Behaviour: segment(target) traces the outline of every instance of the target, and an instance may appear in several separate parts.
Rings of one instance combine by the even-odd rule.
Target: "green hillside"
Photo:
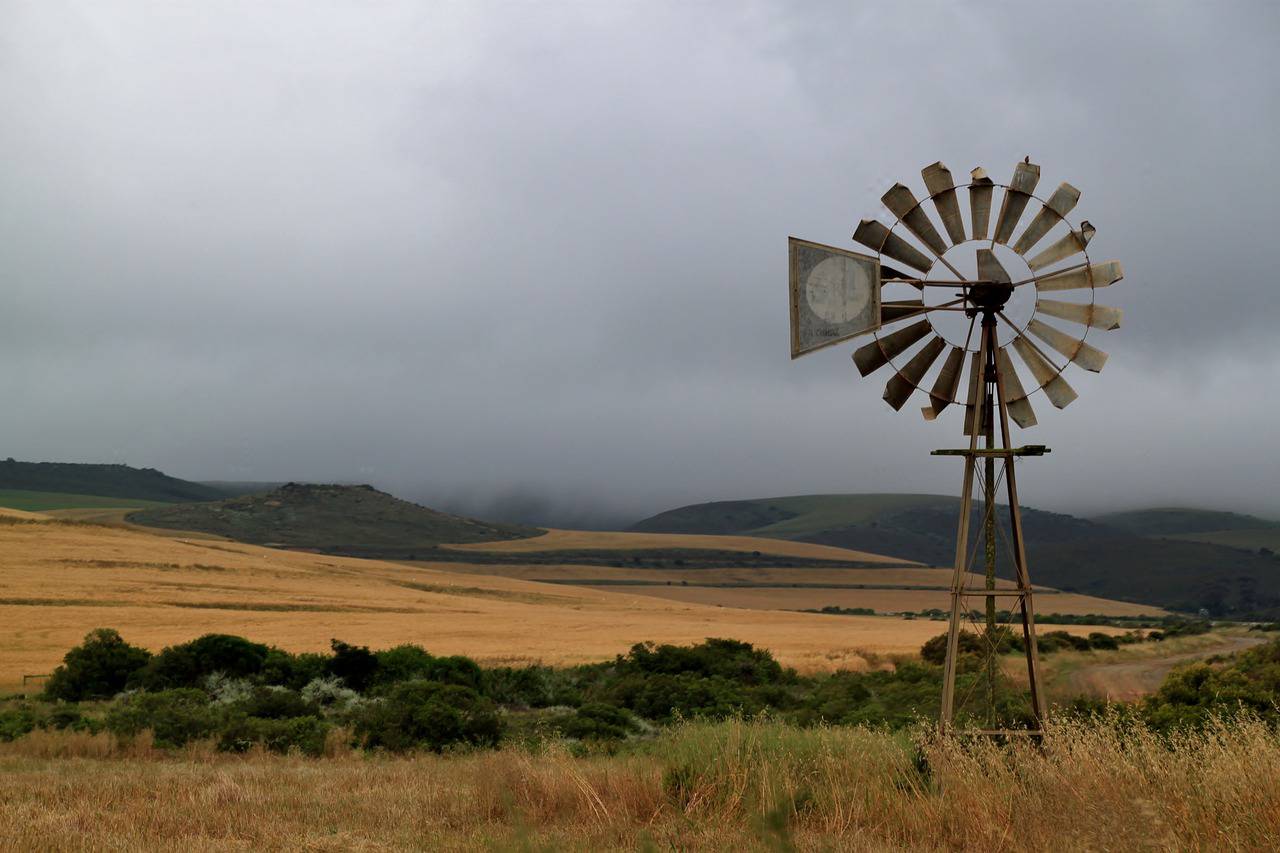
[[[1270,529],[1280,531],[1280,523],[1238,513],[1181,508],[1155,508],[1143,510],[1114,513],[1096,517],[1095,521],[1141,536],[1173,536],[1186,537],[1191,534],[1238,530],[1261,530]]]
[[[6,489],[0,489],[0,507],[37,512],[62,509],[81,509],[146,507],[158,503],[153,501],[90,495]]]
[[[1024,508],[1023,517],[1032,578],[1039,583],[1069,591],[1193,612],[1203,608],[1218,617],[1280,617],[1280,560],[1270,553],[1209,542],[1137,535],[1128,530],[1067,515]],[[633,529],[653,532],[714,533],[763,536],[801,540],[873,552],[945,567],[953,564],[959,498],[946,496],[869,494],[865,495],[815,495],[699,504],[665,512],[640,522]],[[999,519],[1003,542],[997,554],[998,570],[1002,577],[1013,577],[1006,509],[1000,506]],[[970,537],[977,537],[981,512],[972,521]]]
[[[11,458],[0,462],[0,490],[55,493],[63,495],[92,496],[162,502],[215,500],[227,496],[227,492],[204,485],[171,477],[157,470],[148,468],[141,469],[121,464],[96,464],[16,461]],[[122,506],[118,501],[109,506]]]
[[[544,531],[515,525],[495,524],[443,513],[402,500],[367,486],[289,484],[270,492],[210,502],[159,506],[129,514],[128,521],[147,526],[210,533],[249,543],[298,548],[355,556],[406,559],[422,558],[437,545],[514,539],[538,535]]]

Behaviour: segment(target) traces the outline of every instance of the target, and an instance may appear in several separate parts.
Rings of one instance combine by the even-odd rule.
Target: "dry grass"
[[[514,553],[568,550],[700,549],[740,551],[784,556],[864,562],[909,563],[905,560],[831,546],[759,537],[572,530],[550,529],[544,535],[525,539],[449,546],[457,549]]]
[[[685,725],[663,735],[641,754],[574,758],[562,748],[387,759],[348,755],[327,759],[219,757],[200,747],[173,758],[160,757],[143,744],[133,756],[112,759],[86,758],[48,758],[48,746],[0,746],[5,795],[0,800],[0,843],[14,849],[383,849],[762,850],[1059,850],[1272,849],[1280,827],[1280,744],[1275,733],[1256,723],[1225,724],[1168,743],[1142,730],[1123,732],[1113,727],[1054,726],[1042,749],[940,741],[922,730],[907,738],[857,728],[801,730],[755,721]]]

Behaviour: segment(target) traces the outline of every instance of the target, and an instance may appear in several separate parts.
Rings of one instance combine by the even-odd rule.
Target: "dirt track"
[[[1067,674],[1061,683],[1060,690],[1073,695],[1085,694],[1118,701],[1130,701],[1152,693],[1158,688],[1168,673],[1177,665],[1219,654],[1229,654],[1263,643],[1265,639],[1254,637],[1232,637],[1217,645],[1160,658],[1119,663],[1084,666]]]

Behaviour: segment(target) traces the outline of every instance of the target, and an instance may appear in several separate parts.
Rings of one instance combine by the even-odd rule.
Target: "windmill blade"
[[[1013,339],[1013,345],[1039,385],[1044,388],[1046,395],[1054,406],[1060,409],[1064,408],[1077,398],[1077,394],[1056,368],[1043,357],[1025,336],[1019,335]]]
[[[976,351],[972,356],[970,361],[969,386],[966,408],[964,435],[969,436],[974,434],[976,429],[980,428],[980,424],[975,425],[978,402],[981,392],[982,381],[981,376],[983,371],[981,353]]]
[[[988,249],[977,249],[977,265],[979,280],[1011,284],[1012,280],[992,250]]]
[[[1040,167],[1026,160],[1017,164],[1013,177],[1003,196],[994,236],[994,241],[1006,245],[1039,180]]]
[[[932,325],[925,319],[884,336],[861,347],[853,353],[853,359],[862,376],[866,376],[888,363],[888,360],[901,353],[932,331]]]
[[[882,203],[901,220],[906,228],[937,255],[945,254],[947,246],[909,188],[898,182],[882,196]]]
[[[952,175],[948,168],[939,161],[923,169],[921,173],[926,187],[932,198],[936,210],[952,243],[959,244],[966,241],[964,229]]]
[[[1077,339],[1054,327],[1034,318],[1027,324],[1027,330],[1069,360],[1092,372],[1100,372],[1107,360],[1107,354],[1082,340]]]
[[[881,303],[881,325],[893,322],[923,311],[925,307],[923,298],[914,300],[896,300]]]
[[[1117,308],[1095,304],[1087,304],[1071,303],[1048,299],[1037,299],[1036,311],[1044,314],[1095,328],[1106,330],[1114,330],[1120,327],[1123,311]]]
[[[1081,195],[1080,191],[1064,181],[1054,192],[1035,217],[1013,247],[1017,254],[1024,255],[1076,206]]]
[[[971,183],[969,187],[970,205],[970,213],[974,240],[983,240],[987,238],[994,184],[982,167],[976,167],[971,172]]]
[[[1082,265],[1076,269],[1048,276],[1035,282],[1038,292],[1072,290],[1077,289],[1105,287],[1122,279],[1124,274],[1120,261],[1108,261],[1088,266]]]
[[[964,348],[953,347],[946,358],[930,392],[930,405],[922,408],[922,412],[926,420],[934,420],[941,411],[955,401],[963,365]]]
[[[883,398],[894,410],[900,410],[912,393],[918,386],[925,374],[946,347],[944,340],[936,334],[895,376],[890,379],[886,386]]]
[[[1079,231],[1070,231],[1064,236],[1027,262],[1031,270],[1036,271],[1044,267],[1083,252],[1096,231],[1088,221],[1083,221]]]
[[[927,274],[934,262],[913,246],[891,231],[877,220],[862,220],[852,236],[854,240],[872,249],[919,271]]]
[[[1027,428],[1037,424],[1036,416],[1015,369],[1006,347],[1000,347],[996,353],[996,360],[1006,399],[1006,409],[1010,417],[1022,428]]]

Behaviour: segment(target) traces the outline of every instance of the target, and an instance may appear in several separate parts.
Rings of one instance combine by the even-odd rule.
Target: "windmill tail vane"
[[[1068,219],[1082,192],[1064,181],[1044,198],[1036,194],[1041,169],[1028,158],[1016,164],[1008,184],[995,183],[981,167],[971,170],[969,184],[957,186],[949,169],[939,161],[921,170],[926,194],[919,199],[910,187],[898,182],[881,197],[894,223],[865,219],[855,228],[852,239],[875,254],[865,254],[790,237],[789,274],[792,358],[868,334],[873,338],[853,351],[853,362],[862,377],[892,367],[882,399],[900,411],[917,390],[927,397],[921,413],[930,422],[952,405],[963,406],[968,448],[935,451],[935,455],[965,458],[940,724],[944,731],[956,731],[960,627],[970,618],[969,599],[983,598],[987,615],[984,635],[995,658],[995,600],[1006,597],[1019,619],[1029,681],[1030,723],[1026,729],[995,728],[996,665],[990,664],[986,733],[1041,733],[1046,713],[1035,639],[1034,612],[1014,467],[1014,458],[1049,452],[1041,444],[1014,448],[1009,421],[1024,429],[1038,424],[1031,397],[1040,391],[1055,408],[1064,408],[1079,396],[1063,374],[1069,364],[1099,373],[1109,356],[1087,339],[1093,330],[1110,331],[1121,326],[1121,310],[1094,302],[1095,292],[1124,278],[1119,261],[1094,262],[1087,249],[1097,230],[1086,220],[1074,225]],[[969,549],[975,482],[982,487],[984,512],[978,526],[985,541],[985,583],[980,589],[969,586],[978,548]],[[1000,534],[1014,574],[1013,586],[1001,589],[994,574]],[[996,523],[996,490],[1003,483],[1008,506],[1007,528]],[[1010,349],[1025,372],[1021,376]]]

